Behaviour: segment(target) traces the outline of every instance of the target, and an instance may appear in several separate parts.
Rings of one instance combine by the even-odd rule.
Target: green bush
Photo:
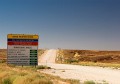
[[[67,63],[78,63],[78,60],[72,59],[68,59],[64,61]]]
[[[43,66],[45,65],[41,65],[36,67],[38,68],[36,69],[51,69],[51,67]]]
[[[8,76],[7,78],[3,79],[3,80],[2,84],[12,84],[12,82]]]
[[[95,84],[95,82],[93,81],[85,81],[84,84]]]

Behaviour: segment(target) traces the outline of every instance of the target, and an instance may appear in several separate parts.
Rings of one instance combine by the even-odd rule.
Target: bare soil
[[[72,59],[73,61],[82,62],[80,61],[85,62],[95,62],[110,63],[119,63],[120,65],[120,51],[102,51],[88,50],[59,50],[60,56],[62,55],[65,61],[66,59],[66,61]]]

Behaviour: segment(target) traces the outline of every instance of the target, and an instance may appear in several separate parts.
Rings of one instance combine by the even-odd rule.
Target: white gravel
[[[82,82],[88,80],[92,80],[97,82],[101,82],[105,81],[109,83],[110,84],[120,84],[120,70],[118,70],[107,68],[95,67],[75,65],[63,64],[57,64],[55,63],[55,59],[57,51],[58,50],[51,50],[53,49],[46,51],[39,59],[39,65],[46,65],[51,67],[52,68],[54,69],[47,70],[43,70],[42,72],[50,74],[57,76],[60,76],[61,78],[70,79],[77,79],[81,81]]]

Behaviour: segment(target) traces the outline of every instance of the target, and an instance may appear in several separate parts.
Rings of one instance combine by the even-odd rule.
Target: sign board
[[[38,65],[38,41],[39,37],[38,35],[34,35],[20,34],[8,34],[7,37],[7,52],[8,50],[7,57],[7,62],[8,64],[23,65]]]

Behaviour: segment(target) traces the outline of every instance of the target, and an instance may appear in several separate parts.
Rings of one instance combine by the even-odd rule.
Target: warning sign
[[[7,39],[7,48],[8,46],[7,51],[8,51],[7,56],[7,62],[8,64],[23,65],[38,65],[38,41],[39,37],[38,35],[34,35],[18,34],[8,34]]]

